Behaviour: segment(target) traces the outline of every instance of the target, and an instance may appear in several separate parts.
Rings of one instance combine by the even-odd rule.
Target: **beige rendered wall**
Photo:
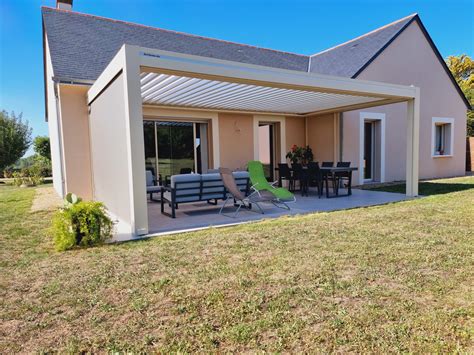
[[[92,183],[90,153],[89,122],[87,100],[87,94],[88,86],[70,85],[60,85],[60,92],[61,118],[62,122],[64,162],[65,178],[65,187],[66,193],[71,192],[85,199],[92,199]]]
[[[218,116],[219,122],[220,166],[232,169],[245,169],[247,162],[254,159],[253,117],[253,115],[241,114],[219,113]]]
[[[290,150],[293,145],[304,146],[305,144],[305,118],[301,117],[285,117],[286,131],[286,143],[284,148],[285,150],[285,154]]]
[[[314,160],[319,162],[326,161],[334,161],[335,159],[334,139],[336,126],[334,120],[334,114],[325,114],[327,115],[308,117],[307,120],[307,136],[308,140],[307,144],[312,148],[314,156]]]
[[[419,170],[420,178],[445,177],[464,174],[465,164],[466,107],[447,74],[425,38],[418,25],[415,21],[367,67],[357,78],[404,85],[414,85],[420,88],[421,97],[420,102],[420,141]],[[360,112],[381,112],[386,114],[386,181],[405,180],[406,141],[406,103],[402,103],[370,109],[344,113],[343,134],[344,138],[343,150],[344,160],[358,161],[359,151],[359,122]],[[445,117],[454,118],[454,157],[433,158],[431,150],[432,128],[432,117]]]
[[[92,155],[92,167],[94,174],[93,180],[94,190],[94,200],[102,201],[111,213],[131,230],[132,215],[131,188],[131,174],[129,162],[128,142],[126,120],[127,120],[125,104],[123,73],[111,83],[111,85],[91,103],[90,122],[90,135]]]
[[[394,181],[405,180],[406,164],[406,125],[407,107],[406,103],[400,103],[380,107],[370,108],[358,111],[346,112],[342,114],[343,128],[343,161],[349,161],[355,166],[362,168],[359,154],[360,138],[360,117],[365,113],[385,113],[385,181]],[[359,180],[359,173],[353,173],[353,181],[355,185],[362,184]]]

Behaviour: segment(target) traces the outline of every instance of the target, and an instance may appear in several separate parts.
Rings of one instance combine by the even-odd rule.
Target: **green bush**
[[[31,169],[38,175],[42,177],[48,177],[52,176],[52,170],[51,161],[41,156],[37,155],[36,154],[33,165],[30,166],[30,170]]]
[[[62,251],[73,248],[77,246],[84,247],[98,245],[103,243],[112,236],[113,227],[113,223],[107,214],[105,206],[99,202],[86,202],[76,198],[73,203],[66,200],[66,206],[58,211],[53,218],[53,225],[52,229],[55,247],[58,251]]]
[[[17,186],[35,186],[40,184],[43,183],[43,178],[38,170],[33,167],[31,168],[25,168],[20,171],[13,172],[12,176],[14,180],[13,184]]]
[[[3,177],[6,178],[13,178],[14,170],[13,168],[9,167],[8,167],[3,170]]]

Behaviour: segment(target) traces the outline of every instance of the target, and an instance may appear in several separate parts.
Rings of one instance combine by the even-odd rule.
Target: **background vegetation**
[[[458,84],[464,93],[467,99],[471,105],[471,108],[474,104],[474,62],[469,56],[465,55],[458,56],[449,56],[446,60],[447,64],[451,71]],[[469,110],[467,114],[467,136],[471,137],[474,136],[474,110]]]

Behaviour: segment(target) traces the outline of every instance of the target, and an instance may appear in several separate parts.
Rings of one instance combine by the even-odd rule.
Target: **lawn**
[[[1,300],[0,353],[23,352],[103,352],[110,351],[151,352],[351,352],[366,353],[409,352],[421,353],[474,352],[474,177],[437,181],[447,193],[382,206],[283,218],[223,229],[217,229],[61,253],[55,252],[48,234],[51,212],[28,212],[36,190],[0,187],[0,236]],[[452,185],[465,185],[472,188],[451,192]]]

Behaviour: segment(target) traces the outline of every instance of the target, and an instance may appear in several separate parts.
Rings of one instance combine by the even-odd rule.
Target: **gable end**
[[[463,92],[459,86],[440,53],[430,36],[418,15],[415,15],[412,19],[403,26],[390,40],[363,66],[351,77],[355,79],[358,77],[360,73],[376,59],[402,32],[412,23],[416,21],[424,36],[428,42],[431,48],[438,59],[442,66],[461,98],[465,104],[468,111],[473,109],[470,104]]]

